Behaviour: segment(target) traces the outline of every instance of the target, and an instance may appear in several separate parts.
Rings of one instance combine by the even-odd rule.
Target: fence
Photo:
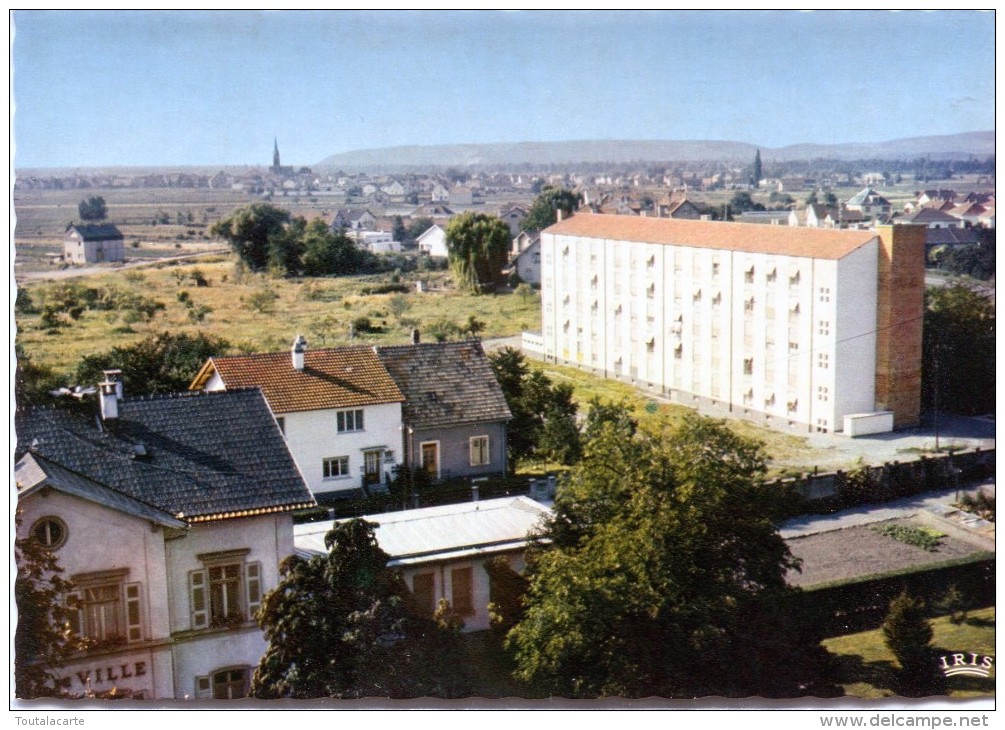
[[[824,513],[862,504],[882,502],[940,489],[958,487],[988,478],[995,473],[995,450],[977,448],[972,451],[950,453],[933,456],[923,455],[916,460],[903,462],[895,461],[875,466],[863,466],[855,470],[808,474],[797,477],[775,480],[774,485],[791,491],[794,497],[792,514]]]

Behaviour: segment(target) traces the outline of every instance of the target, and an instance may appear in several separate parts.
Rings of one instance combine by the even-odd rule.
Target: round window
[[[60,547],[65,543],[67,536],[67,529],[65,523],[60,519],[56,517],[43,517],[36,522],[33,527],[31,533],[34,539],[44,546],[50,549],[56,549]]]

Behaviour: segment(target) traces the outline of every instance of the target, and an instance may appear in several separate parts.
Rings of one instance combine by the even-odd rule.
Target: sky
[[[329,155],[352,150],[408,145],[609,139],[731,140],[768,148],[801,143],[876,142],[906,137],[995,129],[995,25],[993,12],[969,11],[358,11],[18,11],[13,12],[12,84],[15,168],[182,165],[268,165],[277,138],[285,165],[314,165]]]

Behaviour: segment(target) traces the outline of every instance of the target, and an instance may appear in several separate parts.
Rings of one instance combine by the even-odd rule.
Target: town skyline
[[[952,58],[953,68],[994,68],[994,13],[976,11],[504,12],[16,11],[13,15],[13,151],[15,168],[256,164],[278,137],[285,164],[312,165],[329,156],[355,150],[395,146],[612,139],[731,140],[766,146],[863,142],[994,129],[994,74],[959,75],[937,112],[909,78],[924,78],[933,58]],[[84,45],[63,43],[70,33],[90,41]]]

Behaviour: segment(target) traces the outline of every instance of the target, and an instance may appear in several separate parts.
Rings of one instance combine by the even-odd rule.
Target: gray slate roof
[[[315,503],[259,389],[125,399],[119,403],[119,418],[103,422],[94,410],[51,408],[29,410],[17,414],[15,423],[18,439],[16,459],[30,451],[130,498],[190,521],[282,511]]]
[[[403,418],[413,428],[445,427],[467,423],[481,423],[510,420],[512,414],[479,341],[466,341],[378,347],[377,352],[379,358],[404,395]]]
[[[187,524],[162,510],[144,503],[81,475],[37,454],[27,453],[15,465],[14,475],[19,498],[26,496],[44,487],[49,487],[104,506],[168,527],[183,528]]]
[[[120,230],[114,225],[108,224],[103,225],[93,224],[82,224],[71,227],[82,235],[83,240],[120,240],[125,238]]]

